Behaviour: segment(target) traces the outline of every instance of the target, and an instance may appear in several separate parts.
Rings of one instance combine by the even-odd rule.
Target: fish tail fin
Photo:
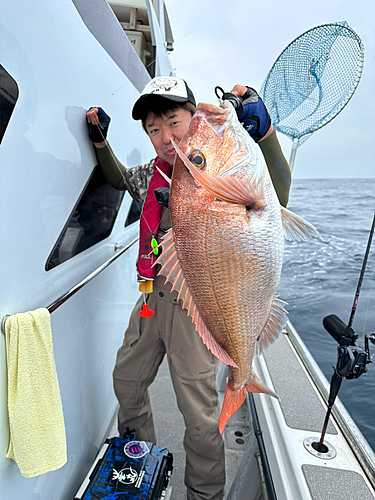
[[[219,420],[219,431],[221,435],[226,424],[230,418],[240,407],[243,403],[247,392],[260,393],[264,393],[279,399],[277,395],[264,384],[259,379],[255,374],[252,374],[246,383],[242,387],[236,388],[234,385],[232,377],[228,378],[225,394]]]
[[[260,380],[255,374],[252,374],[248,381],[246,382],[244,386],[247,392],[258,393],[263,393],[279,399],[278,395],[275,392],[270,389],[262,382]]]
[[[245,386],[239,388],[235,388],[232,377],[229,377],[227,383],[225,394],[219,420],[219,431],[221,435],[226,424],[230,418],[237,410],[243,403],[247,392]]]

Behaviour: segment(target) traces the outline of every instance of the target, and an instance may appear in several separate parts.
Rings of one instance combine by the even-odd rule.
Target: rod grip
[[[326,316],[323,320],[323,325],[326,330],[339,344],[344,345],[353,345],[356,337],[354,332],[352,328],[349,327],[337,316],[333,314],[332,315]]]

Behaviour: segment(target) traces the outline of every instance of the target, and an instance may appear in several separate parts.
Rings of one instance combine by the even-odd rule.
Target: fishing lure
[[[151,244],[152,250],[153,248],[153,253],[156,255],[160,254],[159,253],[158,247],[158,243],[154,236],[155,235],[152,235]]]

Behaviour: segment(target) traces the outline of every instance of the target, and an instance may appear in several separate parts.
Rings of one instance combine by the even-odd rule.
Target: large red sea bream
[[[178,292],[204,343],[222,361],[231,367],[219,423],[221,433],[227,421],[243,402],[247,391],[265,393],[273,396],[277,395],[262,383],[252,371],[252,360],[277,339],[286,321],[285,303],[274,296],[279,284],[283,257],[284,235],[291,239],[307,240],[319,235],[313,226],[280,205],[260,149],[239,123],[232,105],[225,101],[220,107],[209,104],[199,104],[192,119],[189,131],[179,145],[171,184],[170,205],[172,228],[163,239],[163,252],[158,261],[162,266],[161,272]]]

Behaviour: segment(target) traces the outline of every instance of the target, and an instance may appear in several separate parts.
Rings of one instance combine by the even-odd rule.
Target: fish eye
[[[206,165],[206,160],[204,155],[201,151],[195,150],[188,155],[188,158],[196,167],[201,169],[202,168]]]

